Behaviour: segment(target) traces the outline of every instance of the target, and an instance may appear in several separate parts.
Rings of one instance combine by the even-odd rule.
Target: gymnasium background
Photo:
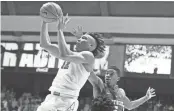
[[[99,73],[99,77],[103,77],[105,69],[109,66],[115,65],[121,69],[122,78],[119,82],[120,87],[124,88],[127,95],[131,100],[133,100],[145,95],[148,88],[150,86],[156,89],[157,96],[134,110],[135,111],[174,111],[174,50],[174,2],[154,1],[132,1],[128,2],[124,1],[73,1],[65,2],[67,1],[56,2],[62,7],[64,14],[68,13],[71,19],[64,33],[67,41],[71,50],[73,50],[76,39],[70,32],[79,25],[83,27],[83,32],[98,32],[104,35],[105,42],[107,45],[105,57],[96,61],[95,68]],[[42,100],[46,97],[44,96],[49,93],[48,90],[55,75],[63,61],[56,59],[40,48],[39,43],[41,21],[39,15],[39,10],[42,5],[48,1],[2,1],[1,4],[1,111],[34,111]],[[80,103],[79,107],[79,111],[89,111],[92,97],[92,87],[88,81],[81,91],[79,99]],[[49,27],[51,41],[56,44],[56,24],[50,24]]]

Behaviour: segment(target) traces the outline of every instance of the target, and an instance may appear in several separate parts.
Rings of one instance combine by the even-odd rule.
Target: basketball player
[[[91,106],[90,111],[117,111],[117,105],[118,107],[117,102],[118,101],[110,99],[107,95],[101,95],[99,96],[98,97],[93,99],[92,102]]]
[[[118,104],[114,104],[116,109],[114,110],[106,110],[109,111],[120,111],[124,110],[124,107],[129,110],[136,108],[141,105],[145,102],[149,100],[151,98],[155,96],[155,94],[154,89],[149,87],[145,96],[139,99],[132,101],[130,101],[128,97],[126,95],[124,89],[118,87],[117,83],[120,79],[120,71],[117,67],[113,66],[112,66],[108,68],[105,75],[105,82],[104,82],[93,72],[92,71],[88,79],[91,84],[92,84],[93,88],[93,97],[95,98],[93,103],[92,105],[92,111],[94,111],[93,108],[96,111],[101,111],[101,110],[100,106],[99,104],[97,106],[96,103],[102,103],[101,104],[105,103],[107,99],[103,100],[105,101],[101,101],[102,100],[103,99],[97,99],[100,98],[103,96],[105,96],[109,98],[110,99],[115,100],[117,101],[113,102]],[[96,102],[96,101],[100,101],[102,102]],[[103,106],[102,106],[103,108],[107,108]],[[113,107],[113,105],[110,106]],[[100,109],[100,110],[96,110],[99,109]],[[106,105],[108,105],[107,103]],[[111,107],[110,109],[112,109]]]
[[[93,69],[94,61],[97,56],[104,52],[104,41],[102,40],[100,35],[96,33],[92,33],[83,35],[77,40],[76,47],[76,51],[71,51],[67,46],[67,44],[64,37],[63,31],[66,25],[69,21],[68,14],[66,17],[62,17],[58,20],[58,24],[57,29],[58,29],[57,34],[58,45],[51,44],[50,40],[49,39],[48,28],[48,24],[43,21],[42,23],[41,30],[40,42],[40,46],[56,57],[65,61],[61,68],[59,70],[57,74],[52,83],[52,86],[48,90],[52,93],[48,95],[47,95],[45,99],[38,108],[37,111],[76,111],[78,107],[78,101],[77,99],[79,95],[79,92],[86,82],[90,74],[90,73]]]

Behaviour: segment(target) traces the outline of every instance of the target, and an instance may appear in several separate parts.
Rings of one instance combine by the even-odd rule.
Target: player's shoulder
[[[87,64],[92,66],[90,67],[94,67],[93,66],[95,59],[93,54],[91,53],[93,52],[87,51],[82,51],[80,52],[73,52],[74,55],[77,55],[81,57],[86,61],[87,61]],[[92,72],[92,68],[91,69]]]
[[[83,51],[79,53],[81,54],[81,55],[93,61],[95,59],[93,53],[89,51]]]
[[[93,53],[89,51],[83,51],[79,52],[73,52],[73,54],[79,54],[89,56],[94,57]]]
[[[125,96],[126,95],[124,89],[120,88],[119,89],[119,93],[123,96]]]
[[[81,51],[83,52],[79,52],[84,55],[88,55],[94,57],[93,53],[89,51]]]

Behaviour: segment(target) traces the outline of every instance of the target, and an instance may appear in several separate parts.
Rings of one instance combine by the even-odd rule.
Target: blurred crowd
[[[30,93],[25,92],[20,95],[19,97],[16,96],[16,92],[11,89],[2,88],[1,93],[1,111],[36,111],[37,108],[43,100],[43,98],[42,98],[37,94],[33,95]]]
[[[36,111],[37,108],[44,99],[45,97],[42,96],[42,97],[38,94],[27,93],[25,92],[21,94],[21,95],[17,97],[16,94],[16,92],[11,89],[2,88],[1,93],[1,111]],[[157,100],[153,99],[148,101],[144,104],[135,109],[131,110],[134,111],[174,111],[174,103],[173,101],[174,98],[170,98],[173,100],[171,102],[166,102],[162,100]],[[79,100],[79,106],[78,111],[90,111],[90,104],[92,100],[92,97],[80,97]],[[132,99],[130,100],[135,100],[136,98]]]

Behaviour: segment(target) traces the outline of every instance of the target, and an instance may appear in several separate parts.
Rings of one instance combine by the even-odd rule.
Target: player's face
[[[105,77],[105,83],[109,85],[115,85],[119,79],[117,72],[118,71],[116,71],[112,69],[108,69],[106,72]]]
[[[93,51],[96,47],[96,42],[94,38],[87,34],[86,34],[81,37],[81,38],[77,40],[76,45],[76,51],[80,52],[81,51]]]

